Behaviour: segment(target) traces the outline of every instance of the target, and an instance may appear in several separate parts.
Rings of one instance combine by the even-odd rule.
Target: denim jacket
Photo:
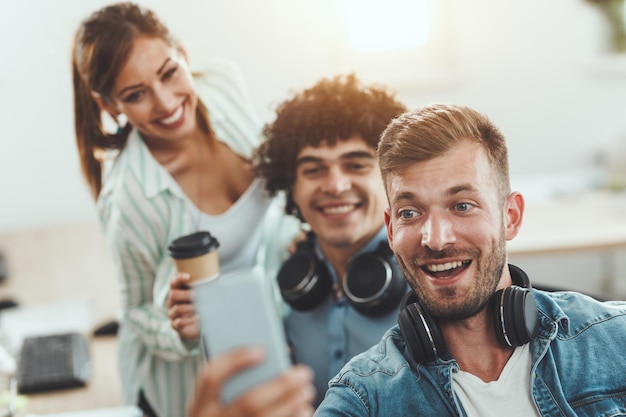
[[[581,294],[570,292],[549,293],[533,289],[539,312],[539,330],[530,347],[532,357],[531,386],[519,389],[530,389],[536,406],[543,417],[569,416],[626,416],[626,302],[599,302]],[[417,364],[410,356],[397,324],[386,332],[379,344],[351,360],[330,382],[326,396],[315,416],[467,416],[452,387],[452,373],[460,370],[457,362],[448,354],[429,364]],[[506,410],[501,410],[501,415],[506,415]]]

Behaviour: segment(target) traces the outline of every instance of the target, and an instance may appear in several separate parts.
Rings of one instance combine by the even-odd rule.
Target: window
[[[340,5],[349,47],[355,51],[364,52],[370,52],[416,48],[424,45],[429,38],[428,0],[388,0],[384,1],[368,0],[340,0]]]
[[[421,87],[432,88],[450,82],[451,76],[456,70],[456,38],[452,0],[335,0],[337,16],[337,30],[331,53],[334,69],[340,73],[354,72],[366,82],[379,82],[400,90],[409,91]]]

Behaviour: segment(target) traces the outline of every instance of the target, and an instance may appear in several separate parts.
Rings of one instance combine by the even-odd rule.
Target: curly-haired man
[[[376,268],[381,268],[371,257],[388,255],[391,267],[395,262],[388,247],[383,215],[387,202],[376,156],[376,151],[380,135],[391,120],[406,109],[383,87],[364,85],[352,74],[322,80],[313,86],[296,94],[277,108],[275,120],[264,128],[265,140],[257,150],[255,160],[256,174],[266,180],[266,189],[273,194],[283,190],[287,197],[286,209],[309,225],[312,233],[303,245],[317,264],[318,275],[326,275],[331,286],[323,290],[291,291],[310,283],[307,273],[309,266],[306,256],[296,256],[286,263],[278,278],[285,299],[292,307],[285,320],[287,336],[296,362],[308,364],[314,369],[318,403],[322,399],[329,381],[350,358],[372,346],[397,319],[399,301],[406,288],[399,273],[397,290],[392,285],[384,290],[375,284],[384,274],[377,275]],[[362,296],[355,304],[351,289]],[[380,289],[390,297],[380,296],[374,300]],[[372,284],[376,287],[369,290],[365,287]],[[363,273],[366,268],[372,277]],[[357,266],[362,259],[364,267]]]

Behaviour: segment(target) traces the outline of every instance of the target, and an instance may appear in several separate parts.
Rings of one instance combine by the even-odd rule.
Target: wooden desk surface
[[[88,300],[93,308],[94,327],[114,319],[120,305],[116,276],[108,254],[105,239],[101,234],[98,225],[94,223],[67,225],[35,230],[0,234],[0,250],[6,258],[9,274],[7,280],[0,285],[0,299],[13,298],[23,306],[34,306],[38,304],[79,299]],[[49,413],[121,406],[121,393],[117,367],[116,340],[114,336],[90,338],[89,343],[92,362],[92,374],[88,387],[28,395],[26,412],[39,413]]]
[[[587,193],[553,198],[549,200],[527,203],[523,222],[520,232],[517,237],[508,243],[508,253],[519,255],[552,253],[585,250],[600,250],[626,247],[626,193],[613,193],[597,191]]]

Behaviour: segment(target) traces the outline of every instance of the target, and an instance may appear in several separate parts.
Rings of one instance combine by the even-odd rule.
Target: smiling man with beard
[[[626,416],[626,365],[623,348],[626,344],[626,302],[602,302],[575,292],[548,292],[532,289],[527,275],[519,268],[507,263],[506,242],[513,239],[520,230],[524,212],[524,200],[521,194],[510,190],[507,149],[503,135],[485,116],[467,107],[450,105],[432,105],[406,113],[393,121],[383,133],[378,150],[379,162],[389,204],[385,217],[390,245],[413,291],[403,302],[397,325],[388,331],[377,346],[354,358],[331,381],[325,398],[315,416],[387,416],[391,415],[448,416]]]

